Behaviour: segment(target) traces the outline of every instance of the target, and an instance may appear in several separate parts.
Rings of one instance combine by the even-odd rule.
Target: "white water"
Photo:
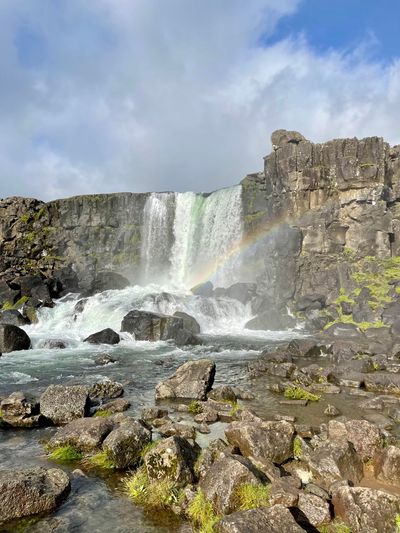
[[[144,214],[144,225],[145,231],[142,243],[142,278],[145,284],[156,282],[182,288],[191,288],[195,283],[211,280],[216,286],[227,287],[240,279],[240,258],[235,256],[229,259],[229,251],[240,241],[243,231],[241,197],[241,187],[237,186],[217,191],[207,196],[193,193],[153,193],[146,202]]]

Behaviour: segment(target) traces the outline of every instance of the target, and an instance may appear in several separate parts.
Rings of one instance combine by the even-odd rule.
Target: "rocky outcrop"
[[[29,337],[24,330],[14,325],[8,324],[0,324],[0,353],[6,353],[23,350],[28,350],[31,346],[31,341]]]
[[[4,470],[0,472],[0,524],[11,520],[54,510],[68,494],[70,490],[70,481],[68,475],[60,469],[53,468],[49,469],[41,468],[36,468],[17,470]]]
[[[206,359],[186,362],[178,368],[174,375],[158,384],[155,393],[156,399],[181,398],[200,400],[205,400],[209,390],[211,390],[215,374],[215,363]]]

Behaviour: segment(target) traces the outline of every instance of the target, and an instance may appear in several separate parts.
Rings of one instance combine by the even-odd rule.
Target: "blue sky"
[[[0,7],[0,66],[2,74],[0,89],[0,196],[21,195],[49,199],[77,194],[120,191],[177,190],[207,191],[237,183],[247,173],[262,169],[262,157],[271,150],[270,133],[277,128],[296,129],[317,143],[337,137],[383,136],[391,144],[400,143],[400,3],[396,0],[257,0],[37,0],[2,0]]]

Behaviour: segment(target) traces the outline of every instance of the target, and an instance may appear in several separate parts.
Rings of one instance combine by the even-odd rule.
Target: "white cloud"
[[[170,190],[210,190],[237,182],[247,173],[262,168],[262,157],[270,150],[269,135],[276,128],[296,129],[312,140],[321,141],[335,137],[379,135],[394,143],[400,142],[400,61],[387,65],[369,62],[362,43],[350,56],[332,51],[322,54],[312,50],[302,36],[291,36],[278,43],[265,45],[280,18],[298,8],[299,0],[203,0],[101,0],[91,3],[78,0],[63,1],[61,9],[50,0],[42,0],[42,10],[33,3],[5,0],[0,7],[0,66],[5,81],[0,85],[0,197],[15,194],[39,197],[45,199],[74,194],[121,191]]]

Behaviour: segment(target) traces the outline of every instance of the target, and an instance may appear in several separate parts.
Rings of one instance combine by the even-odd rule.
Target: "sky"
[[[0,0],[0,198],[15,195],[49,200],[73,195],[125,191],[208,191],[238,183],[246,174],[262,170],[262,158],[271,151],[270,135],[276,129],[282,128],[300,131],[305,137],[317,143],[340,137],[382,136],[393,145],[400,142],[400,2],[395,0],[132,0]]]

